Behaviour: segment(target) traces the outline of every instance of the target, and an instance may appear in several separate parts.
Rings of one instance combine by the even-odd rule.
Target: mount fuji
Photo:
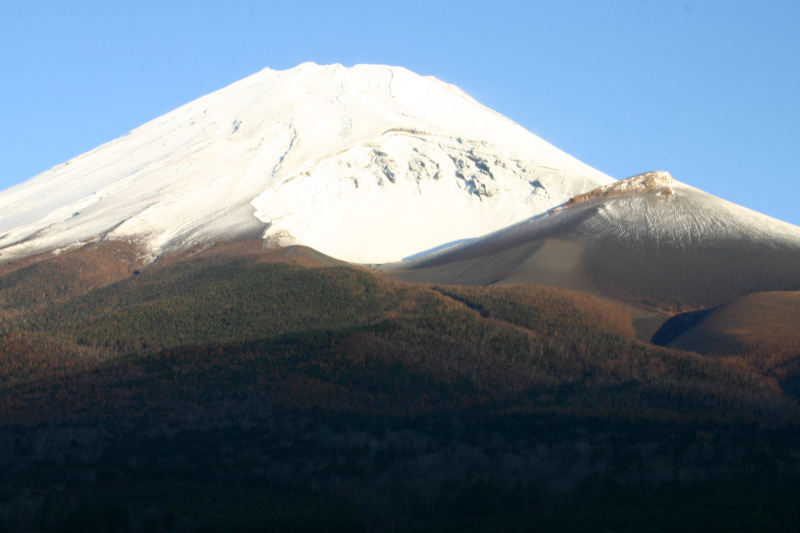
[[[595,523],[626,531],[710,528],[761,531],[795,531],[800,490],[800,228],[734,205],[656,171],[617,181],[578,161],[445,83],[395,67],[304,64],[287,71],[266,70],[205,96],[0,194],[0,531],[159,530],[447,531],[562,530],[597,529]]]
[[[651,172],[619,182],[586,165],[476,101],[452,85],[396,67],[370,65],[344,66],[306,63],[285,71],[265,70],[187,104],[116,139],[0,193],[0,264],[52,251],[57,254],[93,243],[123,243],[137,255],[128,272],[169,252],[203,249],[218,241],[257,237],[265,247],[304,245],[331,258],[357,264],[380,264],[385,273],[411,281],[457,284],[525,284],[556,285],[672,312],[708,308],[757,291],[800,290],[800,229],[713,196],[678,181],[665,172]]]
[[[148,261],[166,252],[200,246],[216,240],[258,235],[271,245],[303,244],[338,259],[358,263],[387,263],[448,242],[477,237],[550,209],[578,194],[615,180],[577,160],[476,101],[456,87],[397,67],[366,65],[353,66],[304,64],[283,72],[266,69],[157,118],[112,141],[0,193],[0,262],[100,241],[134,242]]]

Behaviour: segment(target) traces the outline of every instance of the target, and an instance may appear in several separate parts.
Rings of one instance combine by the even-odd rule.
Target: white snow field
[[[305,63],[287,71],[264,70],[185,105],[87,153],[81,155],[0,193],[0,262],[102,239],[135,240],[150,260],[164,252],[236,236],[259,234],[271,245],[303,244],[334,257],[356,263],[387,263],[451,241],[484,235],[557,206],[576,194],[613,182],[612,178],[584,164],[478,102],[454,86],[397,67],[362,65],[351,67]]]

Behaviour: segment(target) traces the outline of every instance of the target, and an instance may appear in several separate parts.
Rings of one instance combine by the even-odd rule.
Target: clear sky
[[[266,67],[285,69],[305,61],[342,64],[375,63],[398,65],[456,84],[481,102],[589,164],[619,179],[651,169],[669,170],[678,179],[722,197],[795,224],[800,224],[800,127],[800,4],[797,0],[723,1],[598,1],[419,1],[413,0],[261,1],[201,0],[73,1],[1,0],[0,5],[0,189],[6,188],[124,133],[180,105]]]

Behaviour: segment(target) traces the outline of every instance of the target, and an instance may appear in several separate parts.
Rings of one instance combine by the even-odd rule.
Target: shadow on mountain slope
[[[634,310],[609,300],[557,287],[428,285],[402,282],[362,269],[339,266],[302,248],[263,250],[254,243],[219,243],[214,247],[166,259],[100,288],[75,290],[69,297],[46,305],[20,306],[3,321],[0,350],[0,524],[12,530],[74,530],[80,524],[117,531],[326,530],[393,530],[495,523],[510,527],[535,515],[544,529],[574,528],[601,498],[620,498],[607,508],[610,523],[623,523],[630,510],[630,491],[658,499],[717,487],[761,501],[789,499],[800,476],[796,452],[798,412],[773,377],[737,357],[706,356],[637,341]],[[49,270],[32,270],[7,290],[35,293],[55,286]],[[790,523],[777,509],[752,523],[766,525]],[[709,512],[723,514],[726,508],[712,506]],[[642,520],[660,521],[658,513]]]

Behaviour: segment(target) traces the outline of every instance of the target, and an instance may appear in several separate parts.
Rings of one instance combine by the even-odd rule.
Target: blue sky
[[[0,189],[6,188],[115,137],[186,102],[267,67],[282,69],[307,61],[344,64],[377,63],[397,65],[456,84],[469,94],[578,158],[620,179],[650,169],[665,169],[684,182],[787,221],[800,225],[800,175],[800,1],[521,1],[272,1],[103,1],[55,2],[4,0],[0,4],[0,113]]]

